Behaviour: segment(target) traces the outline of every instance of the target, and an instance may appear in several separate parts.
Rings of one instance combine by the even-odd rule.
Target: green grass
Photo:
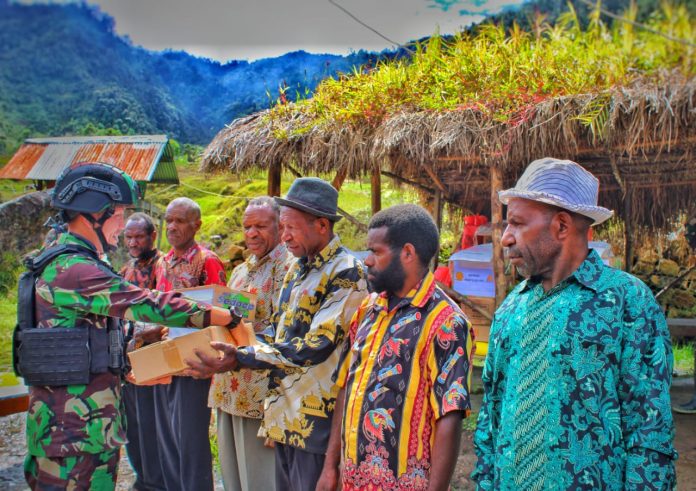
[[[682,344],[674,346],[674,368],[675,372],[681,375],[694,375],[694,345],[690,343],[691,344]]]
[[[12,333],[16,322],[16,288],[0,299],[0,378],[3,372],[11,372],[12,357],[11,352]],[[5,378],[0,379],[0,385],[7,385]]]
[[[413,57],[383,61],[371,69],[358,69],[337,79],[329,78],[320,83],[311,98],[293,105],[278,103],[267,117],[285,121],[300,112],[307,123],[288,131],[283,124],[278,125],[275,136],[280,139],[304,134],[312,128],[341,123],[375,126],[390,115],[406,109],[424,111],[473,110],[497,121],[515,126],[529,115],[530,109],[543,100],[569,95],[601,92],[611,87],[628,85],[641,75],[660,77],[662,72],[676,69],[688,75],[696,71],[692,49],[685,44],[667,41],[664,37],[644,29],[636,29],[628,23],[617,22],[610,26],[603,22],[597,10],[591,13],[589,25],[583,29],[571,5],[570,10],[550,26],[540,14],[533,22],[533,27],[528,33],[514,24],[507,32],[502,25],[481,24],[473,35],[464,33],[445,39],[436,34],[424,44],[417,44]],[[689,41],[696,39],[696,24],[685,7],[664,2],[647,23],[653,29]],[[600,98],[579,118],[594,135],[600,137],[607,125],[607,101]],[[629,19],[635,19],[637,11],[634,5],[622,14]]]

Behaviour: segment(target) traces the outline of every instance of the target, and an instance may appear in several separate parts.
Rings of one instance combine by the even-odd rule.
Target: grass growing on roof
[[[312,127],[330,125],[334,122],[376,125],[388,116],[402,110],[423,111],[474,110],[499,122],[515,126],[525,120],[530,110],[541,101],[561,96],[600,92],[611,87],[628,85],[640,76],[660,76],[667,70],[676,69],[687,75],[696,73],[694,48],[667,39],[663,36],[618,21],[610,27],[601,20],[598,11],[594,12],[587,30],[581,28],[571,4],[570,11],[551,26],[540,15],[530,33],[514,25],[507,33],[502,26],[484,24],[478,27],[475,34],[462,33],[447,41],[436,34],[424,44],[417,44],[412,58],[380,62],[374,69],[358,69],[337,79],[327,79],[318,86],[312,98],[293,104],[277,104],[268,115],[271,120],[285,120],[296,112],[305,116],[305,123],[290,130],[278,127],[275,136],[281,138],[300,136]],[[664,3],[648,22],[648,26],[660,32],[692,42],[696,41],[696,24],[685,7]],[[601,131],[605,109],[599,99],[587,109],[581,120],[594,131]],[[635,19],[637,9],[633,6],[623,14],[630,20]]]

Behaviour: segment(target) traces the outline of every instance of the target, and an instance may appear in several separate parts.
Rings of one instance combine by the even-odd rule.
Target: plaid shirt
[[[271,316],[278,306],[278,295],[285,276],[294,258],[287,250],[284,244],[279,244],[271,252],[259,259],[252,255],[243,263],[236,267],[231,276],[228,286],[232,289],[246,291],[257,295],[254,328],[258,334],[271,325]],[[214,375],[209,398],[209,407],[221,409],[227,413],[238,416],[259,419],[263,416],[263,404],[268,388],[268,371],[262,370],[241,369],[241,370]]]

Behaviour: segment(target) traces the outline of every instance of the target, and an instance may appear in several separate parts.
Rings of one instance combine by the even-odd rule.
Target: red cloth
[[[446,266],[438,266],[434,272],[434,276],[436,280],[448,287],[452,287],[452,280],[449,268]]]
[[[475,235],[478,227],[489,222],[486,216],[480,215],[471,215],[464,217],[464,229],[462,234],[461,247],[462,249],[466,249],[475,245],[477,245]]]
[[[213,284],[226,286],[226,274],[222,263],[216,254],[202,246],[194,243],[188,251],[180,257],[175,257],[173,249],[165,256],[155,269],[156,286],[159,291],[168,291]]]

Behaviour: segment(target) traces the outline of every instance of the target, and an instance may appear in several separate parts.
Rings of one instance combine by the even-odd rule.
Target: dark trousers
[[[287,445],[280,444],[276,442],[275,447],[275,451],[276,459],[275,464],[276,490],[281,491],[314,491],[322,470],[325,458],[325,455],[315,454]]]
[[[211,411],[207,404],[210,380],[198,380],[188,377],[174,376],[171,384],[155,386],[156,426],[164,480],[167,491],[210,491],[214,489],[213,481],[212,458],[209,440],[209,428],[211,417]]]
[[[128,458],[136,474],[136,481],[133,489],[145,491],[165,489],[158,447],[156,424],[156,417],[154,397],[154,387],[125,384],[123,388],[123,395],[126,417],[126,429],[128,442],[125,447]]]

